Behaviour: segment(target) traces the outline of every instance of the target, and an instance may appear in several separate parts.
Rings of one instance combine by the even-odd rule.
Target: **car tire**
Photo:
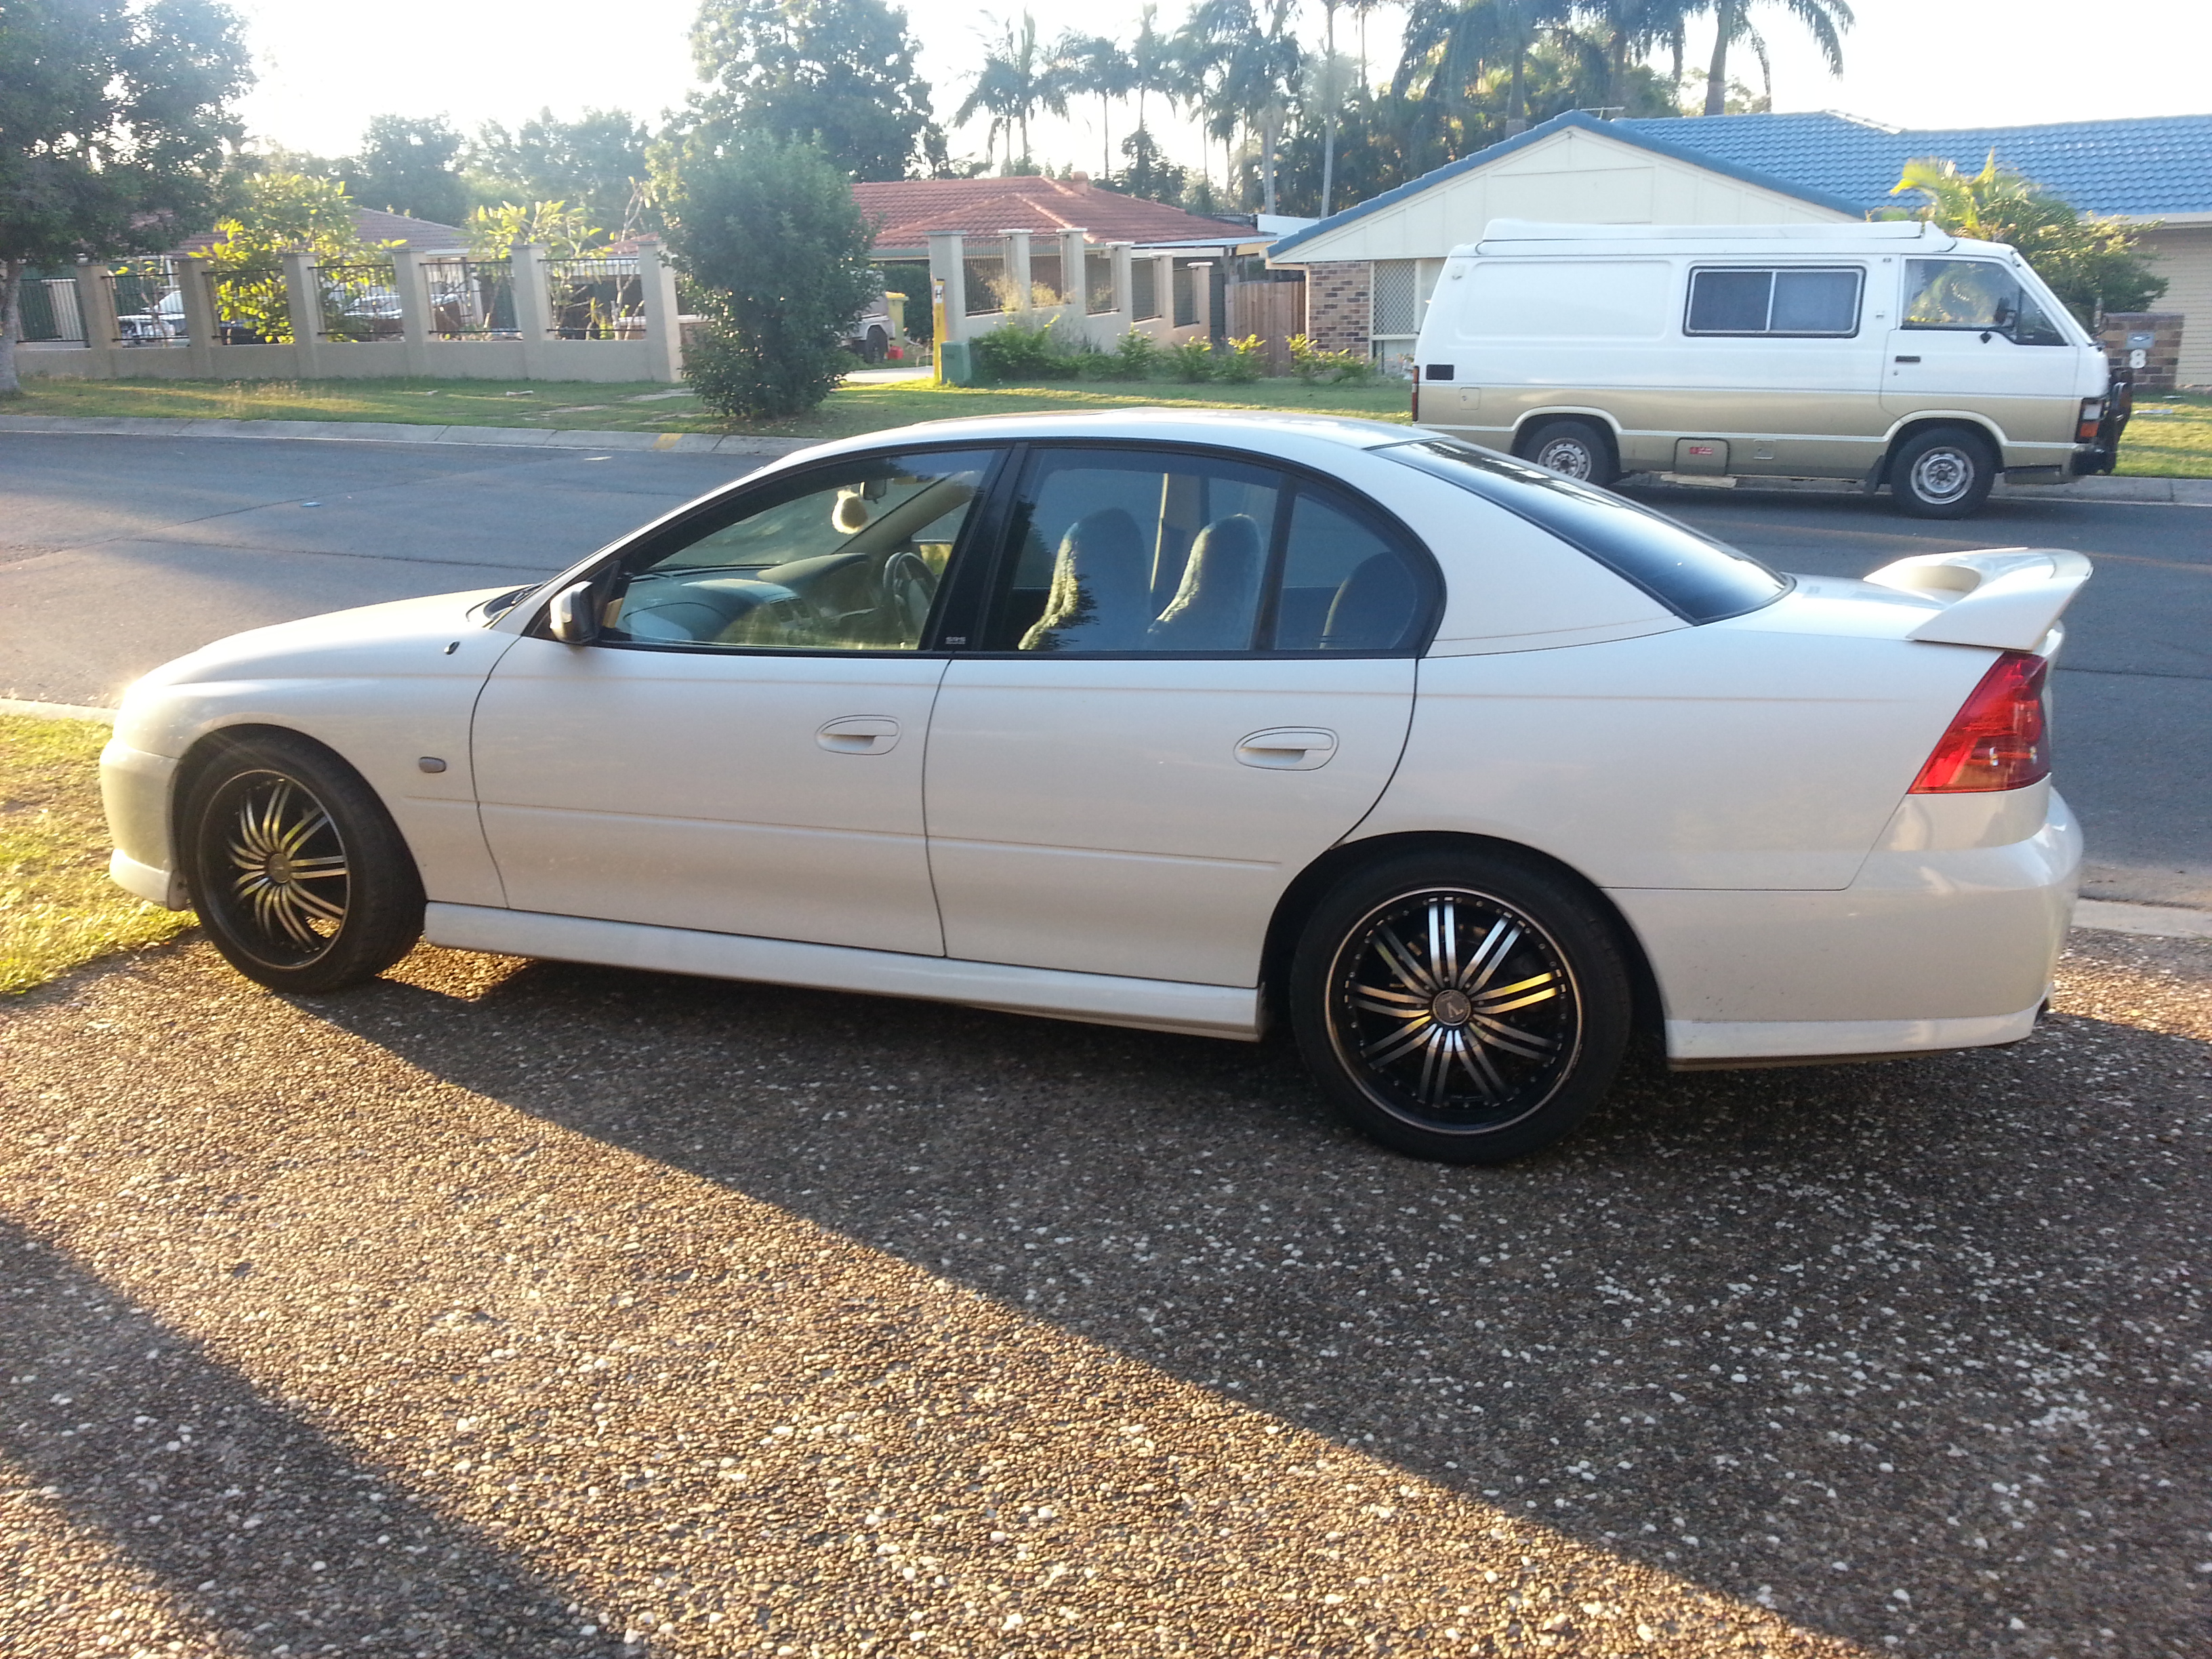
[[[1536,465],[1569,477],[1601,487],[1611,484],[1619,475],[1611,439],[1599,426],[1582,420],[1563,419],[1546,422],[1534,428],[1522,441],[1518,452],[1521,457]]]
[[[374,792],[342,761],[306,741],[260,737],[225,749],[193,777],[179,822],[188,878],[199,919],[219,951],[241,974],[275,991],[301,994],[330,993],[371,980],[404,956],[421,935],[425,897],[417,869],[399,831]]]
[[[1532,859],[1425,851],[1392,858],[1353,874],[1322,899],[1306,924],[1293,957],[1288,989],[1291,1022],[1306,1063],[1345,1121],[1366,1136],[1413,1157],[1456,1164],[1503,1164],[1559,1140],[1587,1116],[1620,1075],[1633,1028],[1632,979],[1617,933],[1592,896]]]
[[[1914,517],[1942,520],[1964,518],[1977,511],[1988,498],[1996,477],[1997,459],[1986,440],[1964,427],[1938,427],[1915,433],[1897,447],[1888,468],[1888,479],[1898,510]]]

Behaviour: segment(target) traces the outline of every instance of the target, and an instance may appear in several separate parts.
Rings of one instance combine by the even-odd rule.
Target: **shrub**
[[[1116,381],[1141,380],[1150,378],[1160,362],[1160,350],[1150,336],[1133,328],[1123,334],[1110,351],[1092,351],[1082,360],[1082,371],[1085,379]]]
[[[1188,382],[1198,382],[1212,379],[1213,356],[1210,340],[1203,336],[1196,336],[1169,348],[1164,354],[1170,368],[1177,379]]]
[[[1293,373],[1302,382],[1327,384],[1365,385],[1374,378],[1375,368],[1371,358],[1354,351],[1322,349],[1306,334],[1292,335],[1288,343]]]
[[[1215,366],[1215,377],[1225,382],[1245,383],[1258,380],[1267,368],[1266,343],[1259,335],[1253,334],[1227,341],[1229,351]]]
[[[673,161],[667,201],[670,235],[681,270],[694,283],[703,322],[686,352],[685,377],[708,406],[726,417],[787,418],[816,408],[848,371],[851,361],[841,344],[875,295],[875,277],[867,260],[873,231],[854,202],[848,180],[814,144],[710,127],[694,133]]]
[[[998,383],[1074,379],[1084,367],[1077,353],[1062,349],[1055,331],[1056,317],[1035,325],[1013,320],[975,338],[970,349],[979,380]]]

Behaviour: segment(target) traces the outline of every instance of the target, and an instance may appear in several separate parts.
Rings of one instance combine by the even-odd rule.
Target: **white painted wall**
[[[1834,210],[1595,133],[1571,128],[1409,196],[1292,249],[1284,264],[1358,260],[1440,259],[1456,246],[1476,240],[1492,218],[1519,218],[1554,222],[1713,224],[1853,222],[1857,216]]]

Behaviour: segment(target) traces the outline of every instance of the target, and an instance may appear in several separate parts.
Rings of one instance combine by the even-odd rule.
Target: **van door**
[[[1748,475],[1857,477],[1878,459],[1888,422],[1879,405],[1879,362],[1887,328],[1864,313],[1886,312],[1887,305],[1867,298],[1867,267],[1852,260],[1791,265],[1752,261],[1698,261],[1690,268],[1681,327],[1692,348],[1682,353],[1682,389],[1673,417],[1681,435],[1726,443],[1729,450],[1715,470]]]
[[[2061,465],[2070,452],[2079,410],[2075,385],[2078,350],[2006,263],[1983,257],[1904,259],[1903,289],[1898,323],[1890,331],[1881,396],[1884,412],[1894,420],[1938,410],[1982,414],[2002,432],[2011,465]],[[2021,446],[2045,446],[2050,454],[2019,453]]]

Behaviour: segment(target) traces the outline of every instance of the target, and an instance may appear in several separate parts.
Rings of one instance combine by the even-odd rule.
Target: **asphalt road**
[[[1571,1142],[1508,1170],[1455,1170],[1397,1158],[1336,1128],[1286,1051],[935,1007],[424,950],[371,987],[308,1003],[259,994],[195,944],[100,966],[0,1009],[0,1647],[11,1659],[630,1656],[1899,1656],[2193,1659],[2212,1626],[2203,1259],[2212,1121],[2212,945],[2076,933],[2050,1022],[2019,1047],[1884,1065],[1692,1076],[1625,1090]]]
[[[730,458],[427,446],[0,434],[0,697],[111,704],[131,678],[162,660],[241,628],[374,600],[526,580],[551,572],[659,512],[735,475]],[[2090,553],[2099,573],[2069,613],[2069,640],[2057,678],[2058,781],[2088,829],[2093,896],[2212,905],[2212,508],[2069,501],[2039,495],[1999,500],[1965,526],[1928,525],[1862,498],[1651,490],[1645,498],[1789,570],[1856,576],[1905,553],[1988,545],[2057,545]]]

